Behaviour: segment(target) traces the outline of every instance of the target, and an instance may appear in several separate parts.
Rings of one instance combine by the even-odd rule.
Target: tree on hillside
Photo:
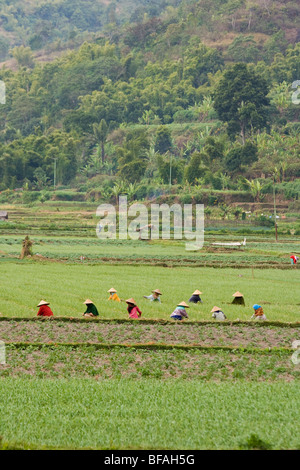
[[[250,134],[253,130],[262,129],[267,126],[267,112],[270,102],[267,96],[268,92],[268,86],[266,81],[249,68],[246,64],[238,63],[225,71],[222,78],[217,85],[214,94],[214,107],[217,112],[220,119],[227,123],[227,129],[229,136],[233,138],[240,133],[244,145],[247,134]]]
[[[155,141],[155,151],[161,154],[163,154],[172,149],[172,139],[170,130],[165,126],[161,125],[163,126],[159,126],[156,132]]]
[[[30,47],[18,46],[20,47],[14,47],[11,52],[13,57],[15,58],[17,62],[19,67],[25,67],[32,68],[34,65],[34,61],[32,52]]]
[[[108,131],[108,127],[106,121],[102,118],[99,124],[93,124],[93,128],[94,134],[98,142],[100,143],[101,147],[101,155],[102,163],[104,163],[105,156],[104,147],[107,137]]]
[[[145,172],[147,164],[147,156],[150,146],[146,131],[142,130],[134,130],[127,134],[122,146],[117,147],[118,167],[118,176],[123,180],[129,183],[134,183],[140,181]]]
[[[225,161],[225,166],[228,171],[232,173],[236,172],[241,170],[241,165],[250,165],[256,161],[257,161],[258,157],[257,155],[258,153],[257,145],[251,141],[247,140],[244,144],[245,145],[237,144],[232,148],[231,148],[226,156]]]

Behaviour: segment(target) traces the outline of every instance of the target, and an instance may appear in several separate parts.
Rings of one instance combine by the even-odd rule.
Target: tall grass
[[[90,380],[29,380],[8,379],[0,382],[0,391],[2,398],[0,413],[0,429],[4,441],[24,442],[38,447],[49,446],[64,448],[141,449],[239,449],[254,435],[262,441],[267,443],[274,449],[299,449],[300,444],[297,426],[299,419],[299,384],[291,383],[260,384],[239,382],[234,384],[221,384],[201,383],[195,381],[187,382],[180,380],[161,382],[155,379],[138,381],[116,380],[98,382]]]

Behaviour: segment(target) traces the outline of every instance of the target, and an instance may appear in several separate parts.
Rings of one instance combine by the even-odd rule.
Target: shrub
[[[35,201],[39,199],[40,195],[40,192],[38,191],[24,191],[22,195],[22,202],[25,204],[30,204]]]

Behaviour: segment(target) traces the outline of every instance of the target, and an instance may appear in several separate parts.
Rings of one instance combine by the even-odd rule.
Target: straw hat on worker
[[[121,301],[118,295],[117,296],[117,292],[116,289],[112,287],[112,288],[108,290],[108,293],[110,293],[109,299],[107,300],[112,300],[120,302]]]
[[[98,310],[97,309],[92,300],[88,299],[87,299],[82,303],[85,304],[87,306],[86,310],[83,314],[83,316],[90,317],[94,317],[99,316]]]
[[[188,308],[189,308],[189,306],[186,302],[182,301],[183,302],[178,303],[175,309],[170,316],[173,320],[176,320],[181,321],[188,317],[188,315],[185,309]]]
[[[151,292],[153,293],[148,296],[142,296],[145,298],[151,301],[156,301],[161,302],[160,296],[162,295],[161,291],[158,289],[156,289]]]
[[[142,313],[138,306],[137,307],[135,300],[132,298],[130,298],[124,301],[128,304],[127,311],[129,314],[129,318],[132,319],[137,319],[141,317]]]
[[[225,320],[226,318],[225,314],[223,313],[222,309],[216,306],[215,305],[211,311],[212,315],[212,319],[213,318],[217,320]]]
[[[200,296],[202,293],[200,290],[196,289],[193,293],[189,300],[189,302],[197,304],[198,302],[203,303],[200,297]]]
[[[37,316],[46,317],[52,317],[53,315],[53,313],[49,306],[49,302],[42,300],[41,300],[37,306],[39,309],[37,315]]]
[[[234,298],[231,304],[241,305],[245,306],[245,304],[244,297],[242,293],[238,291],[237,291],[232,295]]]

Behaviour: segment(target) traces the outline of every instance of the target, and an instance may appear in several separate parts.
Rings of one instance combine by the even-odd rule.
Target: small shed
[[[0,220],[8,220],[8,215],[7,211],[0,211]]]

